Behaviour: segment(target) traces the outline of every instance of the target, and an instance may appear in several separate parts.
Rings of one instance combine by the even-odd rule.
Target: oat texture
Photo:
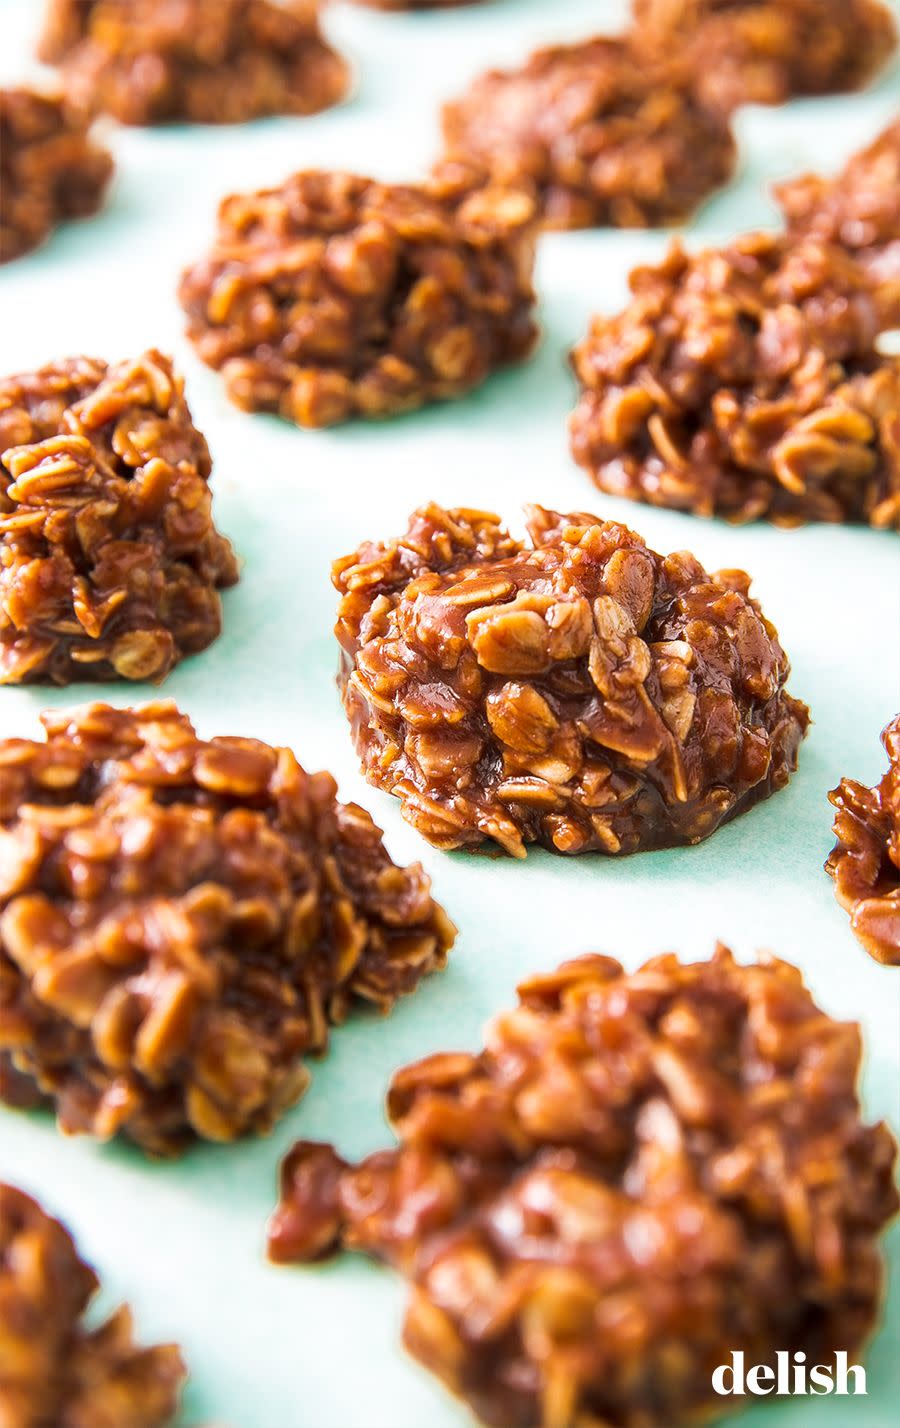
[[[172,359],[154,351],[114,367],[86,358],[69,359],[29,374],[0,379],[0,683],[163,679],[177,661],[209,646],[221,630],[220,589],[237,581],[237,564],[230,544],[214,527],[208,481],[211,465],[207,443],[192,421]]]
[[[839,245],[859,259],[882,287],[890,324],[900,327],[900,116],[868,146],[851,157],[841,172],[829,179],[810,173],[776,186],[775,193],[791,233],[801,238],[813,236]]]
[[[0,1186],[0,1423],[5,1428],[161,1428],[174,1422],[185,1371],[179,1350],[173,1345],[142,1349],[134,1341],[131,1313],[124,1306],[100,1323],[90,1306],[100,1286],[96,1274],[81,1258],[69,1232],[25,1193],[5,1183]]]
[[[776,1350],[804,1351],[812,1362],[828,1362],[837,1348],[856,1354],[877,1321],[883,1275],[878,1236],[899,1205],[892,1177],[896,1147],[886,1126],[862,1123],[856,1089],[861,1049],[858,1027],[833,1020],[817,1008],[795,967],[775,959],[740,967],[721,946],[711,961],[685,965],[672,955],[655,958],[630,976],[609,956],[586,956],[523,983],[516,1008],[493,1019],[481,1054],[439,1053],[396,1073],[388,1094],[388,1114],[399,1144],[350,1167],[329,1146],[301,1142],[283,1162],[280,1204],[270,1225],[270,1254],[279,1261],[315,1259],[341,1245],[389,1261],[411,1284],[403,1337],[408,1348],[486,1423],[507,1428],[673,1428],[720,1415],[724,1402],[711,1390],[711,1369],[742,1349],[749,1364],[774,1364]]]
[[[110,154],[91,137],[86,114],[57,95],[21,88],[0,89],[0,264],[18,258],[42,244],[58,225],[68,220],[91,216],[100,209],[114,167]]]
[[[837,898],[849,914],[853,931],[867,951],[879,962],[900,966],[900,714],[884,730],[882,737],[890,766],[878,785],[870,788],[846,777],[828,796],[837,811],[833,828],[838,840],[825,866],[834,879]]]
[[[701,841],[725,821],[787,784],[808,720],[808,710],[785,691],[790,666],[772,627],[749,594],[750,577],[737,570],[711,575],[686,551],[661,557],[626,527],[582,513],[562,515],[534,507],[528,511],[529,542],[512,540],[494,514],[429,506],[415,512],[404,536],[383,544],[367,544],[334,564],[333,580],[341,595],[336,631],[341,648],[344,705],[365,774],[371,782],[400,798],[404,817],[438,847],[455,848],[492,840],[517,857],[534,841],[560,854],[596,851],[611,854]]]
[[[600,37],[573,44],[537,50],[518,69],[490,71],[477,78],[461,98],[445,106],[443,117],[445,148],[450,156],[488,165],[500,180],[530,187],[537,197],[545,227],[580,228],[596,226],[649,227],[686,220],[706,197],[732,177],[737,152],[726,119],[710,112],[696,97],[694,78],[680,65],[647,63],[635,57],[624,39]]]
[[[193,1137],[226,1142],[248,1133],[266,1133],[308,1084],[305,1056],[325,1050],[329,1028],[362,1001],[384,1011],[444,961],[455,930],[430,895],[428,879],[418,864],[405,869],[391,863],[375,824],[359,806],[339,803],[328,773],[306,774],[289,750],[242,738],[201,739],[170,701],[129,711],[98,704],[43,716],[46,742],[7,738],[0,745],[0,1095],[14,1105],[50,1105],[64,1131],[108,1138],[119,1132],[155,1155],[176,1153]]]
[[[602,491],[704,516],[719,515],[736,522],[764,519],[786,526],[811,521],[866,523],[881,528],[900,529],[900,359],[881,356],[876,342],[891,320],[883,291],[851,256],[824,241],[750,233],[726,247],[689,255],[677,241],[659,265],[632,270],[630,303],[617,315],[596,317],[572,356],[582,395],[571,420],[572,453]]]
[[[151,125],[168,122],[233,123],[276,114],[306,115],[325,109],[343,98],[349,86],[349,65],[325,42],[319,27],[319,0],[110,0],[49,0],[39,51],[44,59],[60,65],[67,92],[95,111],[106,112],[126,124]]]
[[[188,334],[203,361],[222,372],[229,397],[243,409],[273,411],[304,427],[330,426],[353,416],[382,417],[469,392],[497,368],[528,356],[537,339],[531,278],[534,252],[533,203],[526,194],[496,185],[471,184],[471,171],[453,170],[420,186],[387,185],[343,173],[306,172],[292,176],[280,189],[227,198],[221,206],[217,235],[210,254],[184,273],[179,296],[188,316]]]
[[[896,26],[890,10],[879,0],[632,0],[633,19],[632,40],[639,55],[650,59],[678,50],[695,74],[700,95],[708,103],[726,112],[745,103],[780,104],[793,97],[846,92],[864,86],[883,66],[896,44]]]

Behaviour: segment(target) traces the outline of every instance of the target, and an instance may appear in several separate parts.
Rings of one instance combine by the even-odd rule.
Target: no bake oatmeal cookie
[[[82,1259],[69,1232],[25,1193],[4,1183],[0,1187],[0,1422],[7,1428],[163,1428],[174,1421],[185,1371],[179,1350],[173,1345],[143,1349],[134,1342],[131,1312],[124,1306],[101,1322],[90,1307],[100,1285],[96,1274]]]
[[[213,524],[208,480],[212,466],[206,441],[193,424],[181,381],[168,357],[154,351],[114,367],[85,357],[62,361],[32,373],[0,379],[0,683],[42,682],[60,684],[97,679],[161,680],[179,659],[208,647],[221,631],[220,589],[237,581],[237,563],[230,545]]]
[[[697,99],[691,78],[680,67],[647,65],[634,57],[624,39],[601,38],[536,51],[518,70],[493,70],[479,77],[460,99],[446,106],[443,113],[444,144],[450,157],[487,165],[500,180],[530,187],[536,193],[546,227],[577,228],[596,226],[649,227],[687,219],[705,198],[730,178],[736,162],[736,148],[726,119],[714,115]]]
[[[633,0],[632,42],[639,56],[650,60],[678,51],[695,73],[699,94],[709,103],[726,112],[745,103],[777,104],[796,96],[845,92],[863,86],[886,62],[896,44],[896,25],[888,7],[879,0]]]
[[[596,317],[572,358],[583,392],[571,420],[572,453],[602,491],[652,504],[735,521],[766,519],[786,526],[808,521],[853,522],[900,530],[900,359],[881,356],[876,342],[890,320],[882,292],[850,256],[821,240],[750,234],[725,247],[690,255],[676,242],[660,265],[635,268],[630,279],[632,299],[620,314]]]
[[[61,97],[24,88],[0,89],[0,263],[8,262],[40,246],[58,225],[68,220],[91,216],[101,208],[113,170],[112,156],[91,137],[88,120],[84,112]]]
[[[867,147],[851,157],[841,172],[829,179],[812,173],[778,184],[775,193],[791,233],[803,237],[811,236],[838,244],[862,262],[876,281],[884,286],[884,300],[890,305],[887,320],[900,327],[900,116]]]
[[[195,1136],[220,1142],[267,1131],[301,1095],[309,1079],[303,1058],[326,1048],[330,1027],[363,1002],[385,1011],[444,962],[455,933],[419,864],[402,869],[391,862],[375,824],[359,806],[339,803],[328,773],[306,774],[289,750],[242,737],[202,740],[172,702],[119,711],[102,704],[42,716],[47,741],[0,740],[0,1098],[18,1106],[51,1105],[63,1131],[107,1138],[119,1132],[153,1154],[176,1154]]]
[[[833,828],[838,840],[825,865],[834,880],[837,899],[850,915],[852,929],[869,954],[882,963],[900,965],[900,714],[884,730],[882,738],[890,765],[881,782],[871,789],[847,777],[828,795],[837,812]]]
[[[355,745],[368,781],[400,798],[404,817],[437,847],[456,848],[492,840],[517,857],[534,841],[560,854],[593,851],[612,854],[701,841],[725,821],[787,784],[808,722],[808,709],[785,691],[790,666],[773,628],[749,594],[750,578],[739,570],[708,574],[687,551],[661,557],[626,527],[582,513],[566,515],[528,507],[528,542],[513,540],[494,514],[430,506],[415,512],[404,535],[385,544],[367,543],[332,567],[340,598],[336,632],[342,650],[341,686]]]
[[[244,409],[276,412],[303,427],[329,426],[354,416],[383,417],[467,392],[484,381],[493,370],[526,357],[537,342],[532,283],[534,248],[533,203],[523,192],[473,181],[470,170],[450,169],[422,185],[387,185],[353,175],[312,171],[292,176],[278,189],[230,197],[221,205],[217,235],[210,254],[185,272],[179,294],[188,317],[188,334],[203,361],[222,371],[229,397]]]
[[[95,111],[108,113],[127,124],[150,125],[180,120],[201,123],[233,123],[276,114],[308,115],[342,100],[349,86],[349,67],[326,42],[319,28],[319,0],[142,0],[50,0],[40,47],[41,57],[60,65],[67,91]]]
[[[408,1348],[487,1424],[533,1428],[669,1428],[705,1421],[723,1411],[710,1375],[738,1349],[751,1364],[774,1364],[776,1351],[804,1351],[814,1363],[845,1349],[853,1357],[875,1327],[884,1277],[878,1236],[898,1207],[892,1172],[896,1147],[886,1127],[862,1122],[856,1088],[861,1049],[858,1027],[833,1020],[817,1008],[795,967],[773,960],[742,967],[721,947],[711,961],[686,965],[673,956],[657,957],[630,975],[612,958],[589,955],[522,984],[518,1006],[490,1023],[482,1054],[440,1053],[397,1072],[388,1094],[388,1114],[399,1144],[350,1166],[329,1146],[300,1142],[282,1165],[281,1202],[270,1226],[270,1254],[278,1261],[311,1260],[344,1246],[390,1262],[411,1284],[403,1337]]]

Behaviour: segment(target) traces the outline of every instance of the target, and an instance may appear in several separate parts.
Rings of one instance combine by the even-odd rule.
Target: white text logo
[[[746,1368],[744,1351],[732,1351],[730,1363],[717,1367],[712,1376],[712,1387],[716,1393],[725,1396],[750,1394],[762,1396],[772,1394],[797,1396],[850,1395],[867,1395],[865,1368],[849,1363],[847,1351],[837,1351],[833,1365],[806,1363],[806,1353],[781,1351],[776,1352],[776,1365],[757,1365]]]

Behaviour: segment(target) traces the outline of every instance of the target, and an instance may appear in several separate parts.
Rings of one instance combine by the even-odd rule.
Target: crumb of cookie
[[[723,248],[689,254],[676,242],[660,265],[636,268],[630,276],[631,301],[618,315],[596,317],[571,358],[583,392],[571,419],[572,453],[603,492],[739,523],[762,518],[785,526],[810,521],[853,522],[900,530],[900,436],[896,422],[900,392],[900,360],[881,356],[875,342],[889,320],[880,292],[860,265],[840,249],[818,240],[750,233]]]
[[[497,368],[527,357],[537,340],[531,279],[534,253],[533,203],[525,193],[495,185],[474,184],[470,170],[455,168],[421,185],[388,185],[348,174],[312,171],[293,175],[278,189],[228,198],[221,204],[217,235],[210,254],[185,272],[179,295],[188,317],[188,334],[203,362],[222,371],[229,397],[243,409],[273,411],[306,428],[332,425],[353,416],[382,417],[469,392]]]
[[[739,570],[708,574],[689,552],[660,556],[628,528],[584,513],[565,515],[527,507],[529,542],[515,541],[494,514],[427,506],[414,513],[404,536],[383,544],[368,543],[333,565],[333,581],[341,596],[336,632],[342,651],[341,686],[353,739],[368,781],[400,798],[404,817],[439,848],[459,848],[492,840],[517,857],[534,841],[557,853],[619,853],[702,841],[721,824],[786,785],[808,723],[808,709],[785,691],[790,666],[772,627],[749,594],[750,578]]]
[[[888,7],[879,0],[632,0],[633,23],[629,38],[639,58],[651,60],[678,52],[695,74],[698,91],[707,103],[726,113],[746,103],[778,104],[796,96],[847,92],[862,87],[882,68],[897,42],[896,24]]]
[[[234,584],[239,575],[233,549],[213,524],[209,484],[211,465],[207,443],[193,424],[172,359],[154,351],[114,367],[82,357],[64,361],[32,373],[0,379],[0,683],[36,682],[62,684],[88,680],[162,680],[178,660],[210,646],[221,631],[220,588]]]
[[[0,963],[1,1093],[20,1105],[31,1081],[37,1099],[55,1108],[62,1130],[107,1138],[119,1132],[153,1154],[176,1154],[193,1137],[225,1142],[249,1133],[266,1133],[309,1082],[304,1057],[325,1050],[329,1029],[362,1001],[385,1011],[445,961],[455,933],[419,864],[399,868],[388,857],[380,832],[363,808],[338,802],[330,774],[306,774],[289,750],[242,737],[201,739],[171,701],[129,711],[98,704],[42,716],[47,741],[0,740]]]
[[[114,168],[111,155],[91,138],[88,119],[80,109],[61,97],[24,88],[1,88],[0,93],[0,263],[9,262],[37,248],[64,221],[92,216],[100,209]]]
[[[319,28],[319,0],[108,0],[51,0],[39,49],[44,58],[61,65],[67,91],[96,112],[107,112],[126,124],[151,125],[181,120],[199,123],[236,123],[271,114],[309,115],[331,106],[345,97],[349,84],[349,65],[326,42]]]
[[[487,165],[500,181],[534,187],[544,225],[553,228],[579,228],[596,226],[650,227],[686,219],[706,197],[732,177],[737,151],[726,119],[714,115],[698,102],[690,79],[678,67],[641,64],[622,39],[602,37],[578,43],[537,50],[519,69],[485,72],[462,97],[443,108],[443,132],[448,156]]]
[[[791,233],[803,238],[811,236],[841,246],[864,264],[871,275],[884,289],[884,299],[888,307],[887,322],[900,326],[900,118],[896,119],[865,149],[853,155],[840,173],[830,179],[810,173],[776,186],[775,194]]]
[[[879,784],[871,788],[845,777],[828,797],[837,810],[833,827],[837,842],[824,866],[834,880],[836,897],[850,915],[851,927],[860,942],[878,962],[900,966],[900,714],[884,728],[882,739],[890,764]]]
[[[68,1230],[44,1211],[36,1201],[12,1185],[0,1184],[0,1420],[7,1428],[163,1428],[174,1421],[186,1372],[179,1350],[173,1344],[145,1349],[135,1343],[131,1311],[124,1306],[103,1321],[98,1321],[91,1305],[100,1287],[96,1274],[82,1259]]]
[[[723,1408],[711,1384],[711,1369],[742,1350],[748,1363],[774,1365],[777,1351],[801,1351],[819,1363],[841,1350],[856,1355],[875,1327],[884,1279],[879,1235],[899,1205],[892,1172],[897,1147],[887,1127],[863,1123],[856,1090],[861,1048],[858,1026],[835,1021],[816,1006],[795,966],[771,958],[743,967],[720,945],[711,961],[687,965],[672,955],[657,957],[629,975],[609,956],[585,956],[521,985],[518,1006],[490,1023],[481,1054],[437,1053],[396,1073],[388,1095],[388,1114],[399,1143],[350,1166],[329,1146],[301,1141],[282,1164],[280,1204],[269,1226],[270,1256],[278,1262],[317,1259],[343,1245],[395,1265],[411,1284],[403,1337],[408,1348],[486,1423],[531,1428],[601,1423],[619,1428],[663,1428],[704,1422]]]

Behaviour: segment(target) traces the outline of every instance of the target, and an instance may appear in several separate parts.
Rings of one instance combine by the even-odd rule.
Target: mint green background
[[[880,968],[856,945],[821,867],[831,842],[827,792],[844,773],[874,782],[884,766],[877,734],[900,706],[898,538],[857,529],[739,530],[601,497],[568,458],[565,425],[575,389],[562,359],[594,310],[619,304],[629,266],[662,253],[666,235],[597,231],[544,238],[538,268],[545,341],[532,363],[496,378],[471,398],[386,424],[312,434],[235,411],[183,341],[174,288],[180,266],[204,251],[217,199],[227,191],[272,183],[300,166],[341,166],[401,179],[422,172],[437,147],[436,105],[489,63],[513,62],[539,41],[575,37],[618,22],[625,5],[592,0],[499,0],[455,13],[393,17],[335,4],[326,26],[359,67],[353,101],[322,116],[222,130],[108,131],[120,171],[104,215],[58,234],[42,252],[0,270],[0,372],[82,351],[117,360],[155,344],[177,353],[195,416],[214,450],[217,518],[246,561],[241,585],[225,596],[225,636],[209,651],[179,668],[164,686],[206,733],[242,733],[293,746],[307,767],[333,769],[344,793],[372,809],[397,860],[422,859],[461,934],[449,968],[383,1022],[364,1016],[338,1032],[306,1098],[268,1141],[194,1150],[180,1164],[151,1164],[129,1148],[61,1139],[48,1118],[0,1111],[0,1175],[32,1191],[69,1223],[105,1279],[104,1304],[130,1299],[145,1340],[180,1340],[193,1371],[182,1421],[242,1428],[460,1428],[469,1418],[398,1346],[404,1287],[393,1275],[352,1257],[318,1270],[273,1270],[262,1259],[279,1158],[297,1136],[335,1139],[347,1155],[360,1155],[386,1141],[381,1097],[393,1068],[436,1048],[477,1047],[485,1018],[510,1002],[519,977],[585,950],[612,951],[630,966],[665,948],[702,958],[720,936],[746,958],[765,946],[801,964],[818,1000],[833,1013],[862,1021],[868,1050],[864,1089],[868,1114],[900,1122],[900,971]],[[636,526],[658,550],[690,547],[709,568],[745,566],[793,661],[792,690],[810,703],[815,721],[790,788],[697,848],[611,860],[531,854],[525,864],[434,852],[401,821],[396,803],[360,780],[333,684],[331,559],[365,538],[398,533],[410,509],[427,498],[497,509],[516,526],[522,501],[593,510]],[[835,168],[898,108],[898,66],[867,94],[741,113],[742,168],[735,184],[707,206],[689,232],[707,243],[774,220],[768,181],[808,166]],[[900,1236],[894,1230],[888,1323],[869,1356],[869,1398],[769,1401],[748,1412],[747,1424],[789,1428],[889,1428],[899,1400]],[[153,690],[123,687],[0,691],[0,735],[35,735],[39,709],[96,696],[139,703]],[[5,81],[26,75],[38,0],[0,0],[0,73]]]

